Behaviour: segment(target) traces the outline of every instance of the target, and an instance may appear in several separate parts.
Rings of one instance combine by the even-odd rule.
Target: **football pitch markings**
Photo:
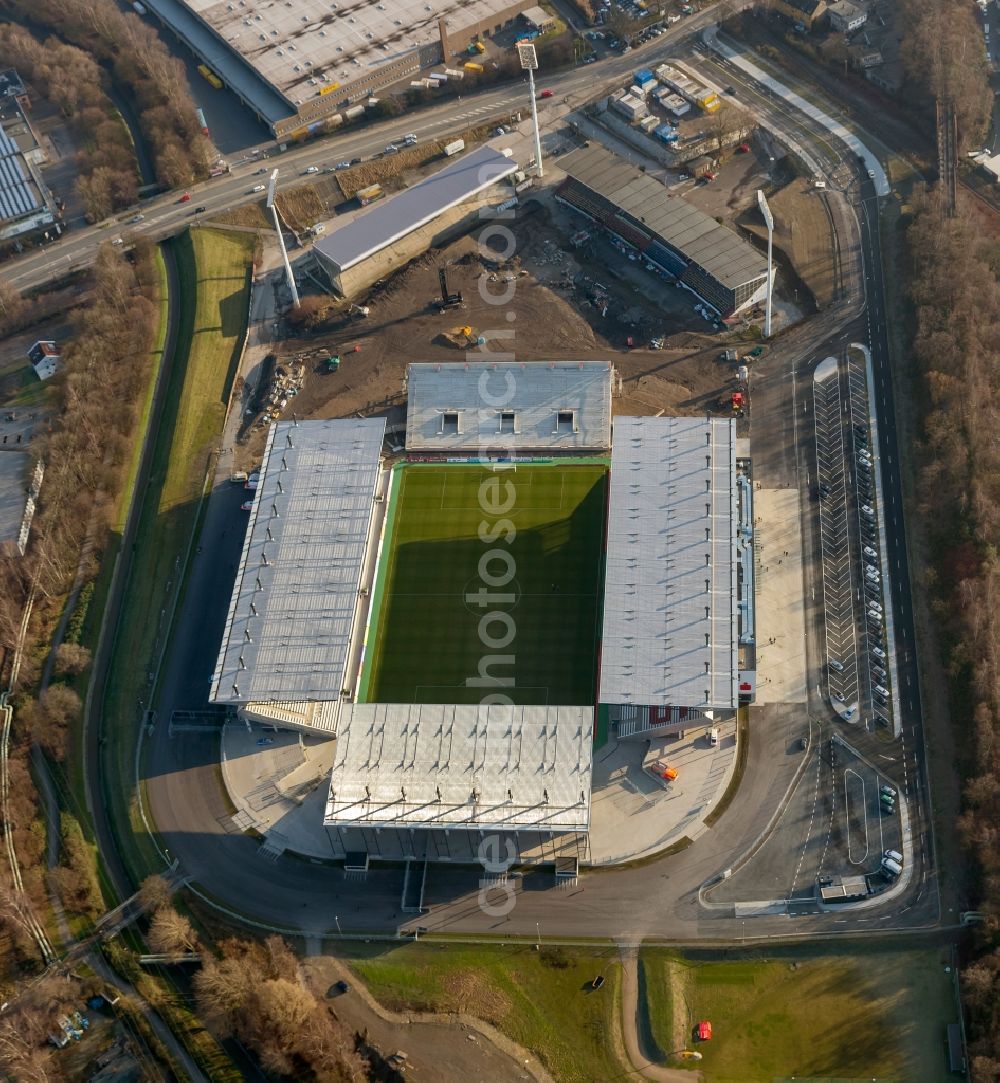
[[[369,643],[368,702],[477,703],[494,692],[520,704],[586,705],[593,704],[603,568],[603,532],[607,466],[535,466],[495,471],[487,466],[450,465],[443,467],[402,467],[390,546],[382,555],[385,586]]]

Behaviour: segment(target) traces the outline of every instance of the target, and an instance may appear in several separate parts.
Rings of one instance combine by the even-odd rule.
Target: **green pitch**
[[[515,471],[463,465],[427,466],[416,464],[397,469],[395,499],[379,576],[361,691],[363,701],[399,703],[479,703],[499,694],[518,704],[591,705],[595,695],[596,655],[603,577],[603,532],[607,470],[604,465],[518,465]]]

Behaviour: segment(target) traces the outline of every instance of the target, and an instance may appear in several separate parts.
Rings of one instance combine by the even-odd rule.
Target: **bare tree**
[[[148,940],[154,952],[166,954],[177,954],[194,950],[197,944],[197,937],[189,920],[171,907],[164,906],[156,911],[150,925]]]
[[[169,906],[172,899],[173,891],[169,883],[162,875],[152,874],[145,878],[139,888],[138,895],[138,900],[143,910],[149,913],[154,913],[161,908]]]
[[[57,672],[68,674],[80,674],[88,667],[91,661],[91,653],[89,649],[77,643],[61,643],[56,651],[55,666]]]

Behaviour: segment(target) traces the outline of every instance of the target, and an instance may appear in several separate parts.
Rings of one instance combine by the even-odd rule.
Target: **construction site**
[[[687,293],[651,278],[599,236],[575,229],[575,244],[565,251],[559,246],[570,221],[556,223],[547,209],[530,202],[510,225],[517,242],[516,254],[504,261],[479,244],[475,236],[465,236],[406,265],[353,302],[331,303],[324,326],[308,334],[287,328],[267,366],[262,366],[253,389],[252,414],[244,419],[241,457],[252,463],[259,456],[268,423],[277,419],[385,414],[390,428],[403,417],[405,369],[411,359],[445,362],[511,352],[519,360],[578,360],[601,355],[613,360],[622,380],[615,411],[647,416],[662,413],[727,416],[732,412],[731,395],[736,386],[737,366],[719,362],[719,336],[692,308]],[[503,292],[511,299],[501,307],[487,297]],[[740,354],[755,345],[748,339]]]

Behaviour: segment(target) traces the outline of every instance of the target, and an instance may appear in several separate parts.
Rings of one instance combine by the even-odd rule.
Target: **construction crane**
[[[442,267],[438,272],[441,294],[439,305],[442,310],[457,307],[463,304],[463,296],[461,290],[454,293],[449,292],[446,269]]]

